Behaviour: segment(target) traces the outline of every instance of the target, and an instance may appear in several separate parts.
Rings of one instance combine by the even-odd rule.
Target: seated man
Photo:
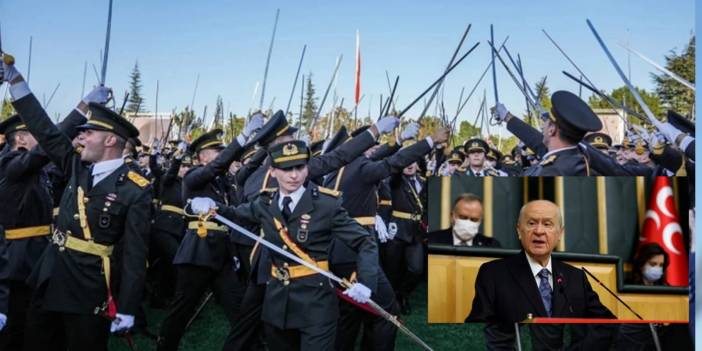
[[[451,214],[451,227],[447,229],[434,232],[428,234],[429,244],[441,244],[458,246],[481,247],[501,247],[498,240],[486,236],[479,232],[479,228],[483,217],[483,210],[481,198],[471,193],[465,193],[458,196],[454,203],[454,207]]]
[[[470,313],[465,322],[482,322],[487,323],[485,330],[486,342],[490,348],[512,348],[514,344],[514,323],[527,319],[528,315],[535,317],[598,318],[614,318],[613,314],[600,303],[598,295],[594,292],[584,272],[568,264],[552,259],[551,254],[562,237],[564,230],[561,212],[556,204],[545,200],[537,200],[525,204],[520,211],[517,227],[517,232],[523,248],[519,254],[483,264],[478,273],[475,284],[475,295]],[[599,327],[578,327],[571,328],[571,343],[583,346],[588,345],[600,349],[609,343],[610,331],[602,332]],[[532,325],[532,344],[560,350],[563,346],[563,327],[558,325],[541,326]]]

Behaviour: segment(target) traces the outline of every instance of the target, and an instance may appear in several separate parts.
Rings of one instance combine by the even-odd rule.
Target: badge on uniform
[[[115,193],[110,193],[106,195],[106,199],[109,201],[113,201],[114,202],[116,200],[117,196]]]
[[[307,241],[309,232],[308,227],[311,217],[309,214],[303,214],[300,218],[300,227],[298,230],[297,237],[297,241],[302,243]]]
[[[99,217],[99,221],[98,224],[101,229],[105,229],[109,228],[111,223],[110,220],[110,215],[106,213],[102,213]]]

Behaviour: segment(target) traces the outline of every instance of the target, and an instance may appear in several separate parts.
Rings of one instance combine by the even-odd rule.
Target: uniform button
[[[106,206],[104,209],[103,207],[103,212],[106,212],[107,210]]]
[[[84,203],[87,203],[89,199],[86,197],[84,199]]]
[[[282,248],[283,250],[287,250],[287,246],[285,245],[283,245]]]
[[[283,267],[288,268],[289,266],[287,262],[286,261],[283,265]]]
[[[74,214],[73,218],[75,219],[73,220],[79,220],[80,216],[79,218],[79,214],[75,213],[77,214]]]

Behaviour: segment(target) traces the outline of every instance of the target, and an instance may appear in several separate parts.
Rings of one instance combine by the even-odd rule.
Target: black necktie
[[[291,211],[289,206],[293,199],[289,196],[285,196],[283,199],[283,203],[282,214],[285,221],[287,222],[291,215]]]

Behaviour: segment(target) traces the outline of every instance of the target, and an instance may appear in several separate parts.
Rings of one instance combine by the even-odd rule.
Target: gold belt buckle
[[[279,281],[283,282],[284,285],[289,285],[290,275],[288,270],[284,268],[280,267],[276,267],[276,277]]]
[[[52,238],[51,239],[53,244],[57,245],[59,247],[59,251],[64,251],[67,238],[65,233],[62,232],[56,228],[55,228],[52,234]]]

